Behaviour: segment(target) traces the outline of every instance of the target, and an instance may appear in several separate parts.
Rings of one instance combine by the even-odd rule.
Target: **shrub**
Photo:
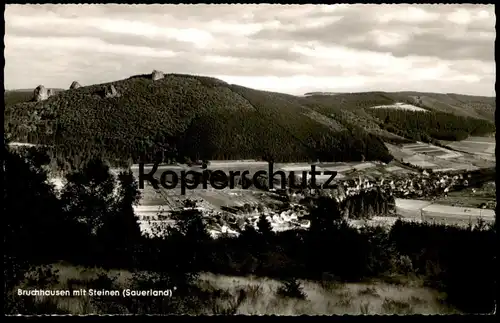
[[[300,283],[295,279],[289,279],[285,281],[284,281],[282,285],[283,286],[278,287],[277,294],[283,297],[292,298],[303,299],[304,301],[307,297],[308,296],[304,293],[303,288]]]

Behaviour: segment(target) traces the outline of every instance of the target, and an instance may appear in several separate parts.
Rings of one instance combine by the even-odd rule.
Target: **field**
[[[431,289],[422,286],[421,282],[404,280],[397,284],[388,283],[381,280],[356,283],[347,283],[325,282],[321,284],[314,282],[299,280],[306,299],[301,299],[297,297],[285,297],[279,294],[278,290],[282,285],[280,281],[268,278],[226,276],[202,273],[195,284],[202,290],[213,293],[211,300],[214,304],[208,306],[200,301],[199,310],[206,315],[221,314],[229,310],[241,315],[316,315],[357,314],[458,314],[458,312],[442,304],[442,295]],[[117,290],[128,288],[132,278],[132,273],[123,270],[106,271],[96,268],[84,268],[54,263],[53,268],[58,270],[58,281],[47,287],[49,289],[76,290],[80,288],[86,289],[101,274],[117,278],[112,289]],[[100,314],[99,301],[88,296],[58,297],[36,296],[33,300],[38,303],[44,302],[51,302],[53,306],[70,314]],[[176,299],[175,290],[170,301],[182,303],[182,299]],[[244,300],[238,304],[237,299],[244,293]],[[120,303],[121,295],[115,302]]]
[[[476,208],[452,206],[441,204],[434,204],[433,202],[421,200],[401,199],[396,199],[396,213],[404,218],[409,219],[447,224],[476,224],[479,218],[480,218],[489,223],[493,223],[495,219],[495,214],[494,210]]]
[[[396,103],[392,105],[383,105],[371,107],[374,109],[395,109],[413,111],[428,112],[428,110],[409,104],[401,103]]]
[[[386,170],[390,172],[394,172],[403,170],[403,168],[398,166],[389,166],[391,167],[387,167]]]
[[[418,142],[420,143],[403,145],[402,149],[411,154],[431,154],[431,156],[440,158],[445,159],[453,158],[457,158],[462,156],[462,154],[455,152],[449,150],[444,148],[439,147],[429,144]]]
[[[495,214],[494,210],[472,208],[456,207],[436,204],[432,204],[422,209],[422,220],[428,222],[432,222],[450,224],[461,224],[468,225],[469,223],[476,224],[479,218],[483,219],[486,223],[493,223],[495,220]]]
[[[494,142],[482,144],[483,146],[475,151],[456,151],[424,143],[419,142],[414,144],[407,144],[399,146],[385,143],[389,150],[396,160],[412,166],[427,169],[431,169],[438,172],[454,170],[476,170],[482,168],[493,167],[495,164],[495,156],[486,152],[491,151],[494,146]],[[459,142],[454,142],[454,145],[446,143],[450,148],[460,150],[454,146],[464,147],[472,145],[472,142],[463,141]],[[491,140],[486,137],[484,140]]]
[[[494,161],[495,159],[495,150],[496,144],[495,137],[470,137],[465,140],[457,142],[443,142],[448,146],[456,150],[468,153],[477,155],[483,158]]]

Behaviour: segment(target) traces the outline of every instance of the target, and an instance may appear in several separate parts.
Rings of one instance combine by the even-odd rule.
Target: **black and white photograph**
[[[9,315],[313,315],[448,315],[495,314],[496,310],[496,124],[495,8],[493,4],[342,4],[320,5],[236,4],[5,4],[3,185],[4,251],[4,314]]]

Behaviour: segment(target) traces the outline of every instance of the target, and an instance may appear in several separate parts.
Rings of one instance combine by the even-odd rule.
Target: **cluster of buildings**
[[[241,214],[237,215],[225,213],[223,215],[207,216],[207,222],[211,236],[217,236],[221,234],[239,235],[247,226],[251,226],[258,230],[258,223],[261,213],[254,212],[250,214]],[[288,230],[296,228],[309,228],[310,224],[309,220],[304,219],[304,216],[308,213],[304,210],[302,211],[296,211],[293,209],[289,209],[284,211],[266,210],[262,213],[271,224],[272,230],[276,232]]]
[[[246,208],[240,208],[239,210],[227,211],[217,211],[203,207],[196,207],[202,214],[208,230],[212,237],[216,238],[224,234],[232,236],[237,236],[250,225],[258,231],[258,222],[262,213],[271,225],[274,232],[289,230],[295,228],[308,228],[311,223],[303,217],[308,213],[306,207],[299,205],[294,205],[293,207],[281,211],[267,207],[248,206],[250,211]],[[150,216],[142,217],[140,221],[142,230],[150,233],[155,232],[162,233],[161,227],[170,226],[175,225],[175,221],[171,219],[171,214],[160,214],[156,216]]]
[[[314,196],[327,196],[335,199],[338,203],[342,217],[348,219],[357,219],[376,216],[385,216],[390,213],[394,213],[395,206],[394,199],[390,192],[383,189],[371,183],[355,191],[341,185],[334,189],[328,190],[305,190],[300,192],[282,193],[288,196],[289,206],[285,209],[277,207],[273,208],[260,205],[256,206],[245,205],[245,207],[237,207],[227,208],[223,212],[207,211],[203,212],[210,232],[214,237],[223,234],[237,235],[249,225],[257,229],[260,215],[263,214],[270,223],[274,232],[282,231],[299,228],[307,229],[310,225],[310,221],[305,218],[309,211],[307,206],[299,203],[304,199]]]
[[[430,173],[424,172],[420,174],[407,173],[404,177],[393,179],[382,184],[383,185],[390,188],[395,196],[401,198],[429,198],[431,199],[440,196],[447,196],[448,192],[453,189],[462,188],[469,186],[470,174],[466,176],[460,174],[454,175],[450,175],[439,173]]]

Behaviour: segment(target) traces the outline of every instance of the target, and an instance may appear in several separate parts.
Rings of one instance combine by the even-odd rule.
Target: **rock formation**
[[[107,85],[104,90],[104,96],[107,98],[111,98],[118,97],[120,96],[115,87],[113,86],[115,85]]]
[[[33,98],[33,100],[37,102],[42,101],[48,99],[52,92],[51,90],[47,90],[43,85],[39,85],[39,86],[35,88]]]
[[[155,70],[153,70],[152,75],[152,80],[154,81],[158,80],[163,79],[165,75],[164,74],[163,72]]]
[[[50,97],[54,95],[55,93],[53,89],[48,89],[47,92],[48,97]]]
[[[77,81],[73,81],[70,87],[70,89],[76,89],[81,87],[81,86]]]

